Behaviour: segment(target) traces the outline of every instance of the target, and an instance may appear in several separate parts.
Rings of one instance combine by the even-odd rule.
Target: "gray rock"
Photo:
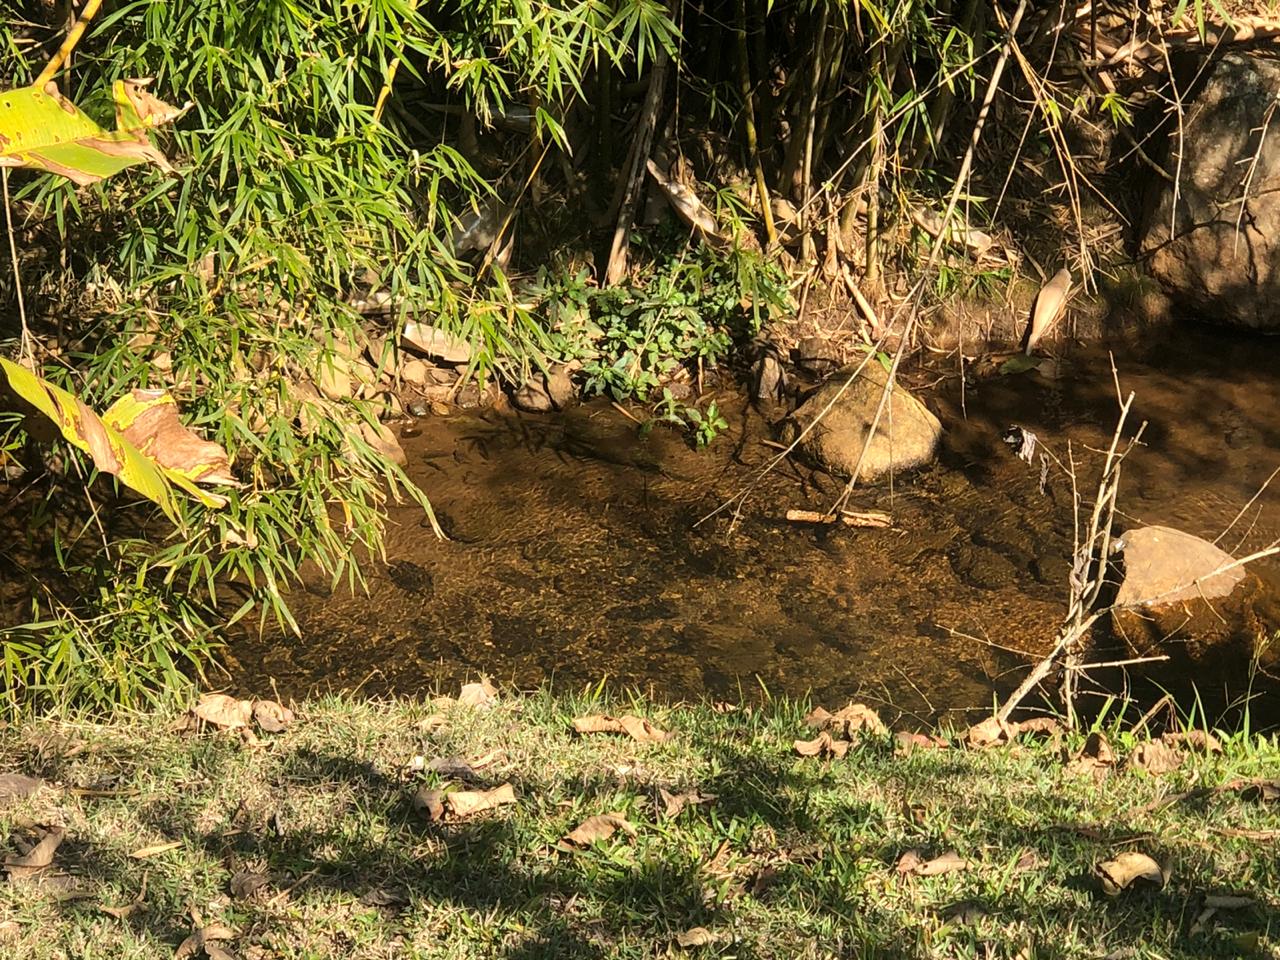
[[[765,354],[756,365],[754,380],[754,396],[756,400],[775,402],[781,398],[786,384],[785,372],[777,358],[770,354]]]
[[[784,442],[792,443],[810,424],[814,427],[797,447],[800,452],[828,472],[845,477],[851,476],[858,463],[888,379],[887,370],[873,359],[847,388],[843,389],[857,366],[844,368],[822,386],[785,421],[782,429]],[[931,462],[942,434],[941,422],[916,398],[898,383],[872,438],[861,472],[861,481],[872,481],[893,472],[915,468]],[[823,414],[829,403],[832,409]]]
[[[1280,82],[1280,61],[1231,51],[1210,69],[1202,88],[1187,107],[1182,137],[1173,132],[1166,170],[1181,174],[1176,194],[1173,183],[1161,181],[1141,236],[1141,251],[1148,256],[1150,271],[1184,308],[1215,321],[1252,329],[1280,330],[1280,142],[1273,125],[1262,140]],[[1240,206],[1247,174],[1248,199]]]

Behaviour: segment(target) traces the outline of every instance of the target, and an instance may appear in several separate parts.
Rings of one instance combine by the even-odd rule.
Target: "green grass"
[[[192,915],[236,929],[239,939],[222,944],[240,958],[403,957],[854,957],[859,956],[1138,957],[1275,956],[1280,902],[1280,809],[1232,790],[1202,790],[1280,770],[1280,742],[1254,735],[1227,736],[1222,755],[1190,754],[1180,770],[1158,777],[1120,766],[1100,784],[1067,772],[1063,754],[1080,745],[1024,742],[991,750],[920,750],[898,758],[889,738],[872,738],[831,763],[796,757],[790,743],[808,735],[799,703],[718,712],[714,707],[595,701],[545,694],[505,699],[487,713],[440,702],[321,700],[303,704],[291,729],[250,748],[232,733],[179,733],[175,714],[132,715],[104,725],[52,719],[10,727],[0,735],[1,770],[39,775],[57,786],[22,800],[0,802],[8,847],[35,824],[61,824],[67,833],[53,869],[70,875],[60,882],[0,884],[0,955],[31,958],[169,958],[192,929]],[[430,824],[412,806],[413,791],[436,775],[400,773],[414,756],[477,758],[494,755],[480,773],[488,785],[512,782],[518,803],[454,823]],[[1165,889],[1105,897],[1092,874],[1095,864],[1129,848],[1145,851],[1173,869]],[[605,710],[640,713],[675,733],[665,744],[571,733],[572,716]],[[590,815],[620,811],[638,828],[578,853],[559,852],[556,841]],[[929,857],[952,849],[972,862],[964,872],[903,880],[894,869],[899,856],[913,847]],[[717,795],[668,820],[654,803],[659,787]],[[1253,896],[1255,904],[1198,921],[1205,894]],[[247,871],[267,878],[256,894],[233,896],[233,878]],[[705,946],[679,948],[675,936],[700,925],[717,938]],[[146,882],[142,906],[124,920],[99,911],[137,900]],[[172,840],[181,846],[139,861],[129,852]],[[1014,868],[1028,850],[1036,856],[1032,869]]]

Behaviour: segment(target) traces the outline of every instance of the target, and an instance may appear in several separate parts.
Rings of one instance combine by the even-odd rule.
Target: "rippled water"
[[[1017,460],[999,437],[1011,423],[1030,429],[1062,459],[1069,440],[1083,477],[1092,477],[1119,408],[1108,353],[1094,347],[1073,349],[1036,372],[961,383],[955,356],[905,374],[949,427],[939,463],[886,485],[855,490],[851,507],[891,513],[893,529],[831,529],[785,522],[786,508],[826,509],[841,485],[803,466],[789,463],[757,482],[732,530],[727,514],[697,526],[696,520],[752,482],[775,452],[769,420],[740,399],[720,397],[733,429],[703,453],[661,427],[639,440],[635,424],[605,403],[590,404],[556,416],[493,412],[423,420],[421,436],[405,441],[410,473],[428,491],[452,539],[439,543],[413,508],[393,510],[387,562],[372,572],[365,596],[329,595],[317,586],[293,596],[303,637],[237,638],[229,663],[236,682],[260,690],[267,675],[292,695],[319,689],[422,692],[482,673],[520,685],[581,686],[604,678],[670,698],[812,693],[829,704],[854,696],[924,717],[990,704],[994,690],[1015,684],[1026,658],[1047,650],[1065,608],[1072,530],[1071,485],[1055,470],[1041,491],[1040,471]],[[1184,330],[1145,350],[1115,355],[1121,389],[1136,393],[1134,417],[1147,422],[1143,446],[1126,462],[1120,504],[1128,523],[1163,523],[1215,539],[1280,464],[1280,341]],[[1221,544],[1242,553],[1280,536],[1279,482],[1249,508]],[[1280,583],[1276,564],[1259,571]]]

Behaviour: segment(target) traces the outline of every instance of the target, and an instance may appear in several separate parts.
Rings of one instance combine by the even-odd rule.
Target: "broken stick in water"
[[[789,509],[785,516],[786,520],[793,522],[832,524],[838,520],[848,526],[870,528],[887,528],[891,526],[891,516],[878,512],[862,512],[843,510],[837,515],[816,511],[797,509]]]

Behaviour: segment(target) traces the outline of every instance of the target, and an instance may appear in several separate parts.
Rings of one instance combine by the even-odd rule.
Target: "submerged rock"
[[[1215,671],[1239,672],[1247,668],[1256,655],[1264,661],[1274,660],[1278,651],[1269,651],[1265,644],[1277,624],[1267,622],[1275,617],[1274,604],[1259,579],[1241,565],[1233,566],[1234,558],[1206,540],[1172,528],[1151,525],[1126,532],[1122,539],[1124,575],[1112,613],[1112,625],[1135,657],[1164,655]]]
[[[1188,106],[1181,136],[1173,133],[1166,170],[1179,173],[1178,186],[1162,181],[1150,210],[1141,242],[1142,253],[1149,255],[1150,271],[1186,308],[1215,321],[1253,329],[1280,330],[1280,199],[1274,185],[1280,176],[1280,138],[1267,131],[1276,92],[1280,87],[1280,61],[1232,51],[1210,68],[1202,87]]]
[[[821,468],[839,476],[850,477],[856,469],[889,377],[882,365],[873,360],[844,388],[857,368],[852,365],[839,372],[807,399],[784,423],[782,430],[784,442],[791,443],[812,425],[812,430],[801,440],[797,449]],[[941,422],[923,404],[900,384],[896,384],[862,463],[861,480],[872,481],[889,473],[916,468],[932,461],[942,434]]]

